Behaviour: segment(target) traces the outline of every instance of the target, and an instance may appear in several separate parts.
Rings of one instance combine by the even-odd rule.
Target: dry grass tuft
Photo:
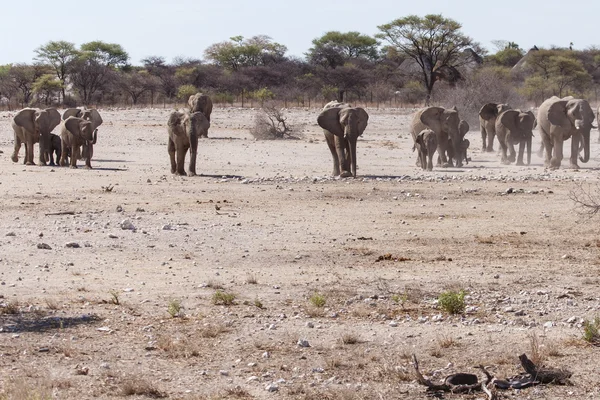
[[[197,357],[202,354],[202,349],[198,343],[192,341],[187,338],[175,338],[169,335],[162,335],[157,340],[156,346],[167,354],[168,357],[177,358],[186,358]]]
[[[0,314],[12,314],[10,315],[18,314],[20,305],[18,301],[16,300],[12,300],[14,301],[8,301],[10,302],[4,304],[0,304]]]
[[[460,347],[461,345],[458,341],[453,338],[444,336],[439,338],[438,337],[437,343],[439,347],[445,349],[453,347]]]
[[[218,324],[206,324],[198,330],[199,336],[203,338],[215,338],[221,335],[221,334],[229,332],[229,328],[228,330],[224,325]]]
[[[155,387],[148,381],[142,378],[138,377],[130,376],[123,381],[121,385],[121,392],[123,396],[134,396],[138,395],[147,397],[152,398],[163,398],[167,397],[167,394],[160,391]]]
[[[245,279],[246,284],[250,284],[254,285],[258,284],[258,280],[255,274],[248,274],[246,277],[246,281]]]
[[[343,334],[340,340],[342,344],[347,345],[351,345],[355,344],[360,343],[360,340],[358,336],[352,333],[346,333],[344,334]]]

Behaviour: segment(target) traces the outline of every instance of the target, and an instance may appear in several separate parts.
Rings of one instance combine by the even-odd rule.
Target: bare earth
[[[410,356],[416,353],[424,373],[436,380],[456,371],[480,374],[472,366],[486,364],[494,375],[504,378],[521,372],[518,354],[536,355],[546,365],[571,369],[573,386],[543,385],[521,391],[503,392],[507,398],[597,398],[599,349],[582,341],[582,320],[600,316],[600,240],[597,220],[578,215],[569,194],[579,183],[596,185],[600,166],[594,130],[591,161],[579,170],[546,171],[536,154],[530,167],[502,166],[496,153],[480,153],[481,141],[478,130],[469,132],[471,162],[463,168],[424,172],[416,167],[408,125],[413,110],[370,110],[370,123],[358,145],[358,179],[331,179],[332,160],[316,120],[318,110],[290,110],[290,122],[304,126],[299,140],[254,141],[248,132],[255,110],[215,109],[209,139],[200,141],[197,178],[177,177],[169,174],[166,125],[169,109],[100,110],[104,119],[92,162],[93,170],[30,166],[12,163],[11,112],[0,113],[0,377],[0,398],[93,398],[161,396],[177,399],[257,398],[312,399],[424,399],[427,393],[413,378]],[[441,291],[467,290],[467,312],[453,317],[437,308],[436,300]],[[232,306],[212,304],[217,289],[236,296]],[[129,220],[136,230],[120,229],[123,220]],[[326,302],[323,308],[314,306],[309,298]],[[300,347],[298,341],[307,340],[309,347]],[[376,261],[387,253],[392,260]],[[47,215],[72,211],[74,215]],[[480,395],[448,398],[484,398]]]

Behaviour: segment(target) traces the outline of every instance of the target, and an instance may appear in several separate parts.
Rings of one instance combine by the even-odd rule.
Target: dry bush
[[[139,395],[151,398],[164,398],[168,396],[152,385],[152,383],[140,377],[134,376],[130,376],[123,380],[121,387],[121,391],[123,396],[132,396]]]
[[[199,343],[190,341],[188,338],[178,338],[167,334],[158,337],[156,346],[167,354],[168,357],[177,358],[186,358],[197,357],[201,355],[202,351],[201,347]]]
[[[251,135],[257,140],[269,140],[291,138],[293,127],[288,122],[284,110],[271,105],[266,105],[256,112],[254,119],[254,124],[250,130]]]
[[[0,315],[3,314],[18,314],[20,305],[18,301],[14,300],[3,304],[0,304]]]
[[[17,378],[10,378],[5,380],[2,391],[0,391],[0,400],[28,400],[32,399],[47,400],[52,399],[52,383],[48,380],[37,379],[33,382],[30,382],[22,377]]]
[[[471,130],[479,128],[479,118],[478,113],[482,106],[489,102],[504,103],[508,104],[513,108],[520,108],[525,105],[525,101],[517,91],[511,80],[509,72],[495,67],[484,67],[467,76],[465,80],[460,82],[454,87],[441,83],[437,86],[434,92],[434,105],[438,105],[446,107],[456,106],[462,119],[466,120],[471,126]]]
[[[438,344],[440,348],[460,347],[460,343],[456,340],[453,338],[445,336],[438,338],[437,343]]]
[[[199,329],[198,332],[201,338],[215,338],[219,336],[223,333],[225,333],[229,331],[226,327],[220,324],[207,324]]]
[[[350,345],[360,343],[360,339],[356,334],[350,333],[344,333],[340,339],[341,343],[345,345]]]

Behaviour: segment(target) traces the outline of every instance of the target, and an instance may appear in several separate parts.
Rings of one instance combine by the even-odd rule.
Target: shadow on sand
[[[3,314],[0,318],[0,325],[2,333],[31,332],[43,332],[79,326],[80,325],[92,325],[101,321],[101,318],[95,315],[83,315],[75,317],[70,317],[44,316],[34,312],[26,312],[17,314]]]

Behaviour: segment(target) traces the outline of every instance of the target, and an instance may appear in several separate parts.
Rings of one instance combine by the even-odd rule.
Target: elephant
[[[531,148],[532,144],[533,130],[536,126],[536,119],[534,114],[531,110],[526,112],[516,109],[510,109],[503,112],[496,118],[495,127],[495,131],[502,150],[501,162],[505,164],[509,164],[515,161],[515,153],[514,144],[519,143],[519,153],[516,159],[516,165],[524,165],[523,158],[525,147],[527,148],[527,166],[531,161]],[[507,149],[509,154],[507,156]]]
[[[462,151],[462,157],[466,164],[472,160],[467,156],[467,151],[470,145],[470,141],[467,139],[465,139],[465,135],[467,134],[470,129],[470,126],[466,120],[460,120],[459,125],[459,146]],[[451,139],[448,139],[449,143],[448,144],[448,159],[451,163],[455,157],[454,152],[454,147],[452,143]],[[440,163],[440,160],[437,161]]]
[[[55,165],[54,158],[54,153],[56,156],[56,164],[58,164],[60,160],[61,156],[61,149],[62,143],[60,136],[55,134],[51,133],[49,142],[50,144],[47,150],[46,158],[49,160],[49,165],[53,166]]]
[[[92,170],[91,161],[93,154],[93,147],[92,142],[96,134],[92,121],[77,117],[70,116],[61,123],[61,140],[62,138],[60,165],[65,167],[68,163],[71,168],[77,168],[77,160],[79,156],[80,147],[88,142],[88,156],[85,161],[85,167]],[[70,154],[70,162],[67,161],[68,154]]]
[[[362,135],[367,126],[369,117],[368,113],[363,108],[357,107],[353,107],[348,104],[336,102],[330,102],[324,106],[323,110],[317,118],[317,123],[323,130],[325,138],[333,159],[333,176],[339,176],[343,178],[352,176],[356,179],[356,148],[358,137]]]
[[[587,100],[570,97],[560,98],[553,96],[542,103],[538,110],[538,123],[543,146],[546,150],[545,161],[545,166],[554,169],[559,169],[563,158],[563,142],[571,137],[570,169],[578,169],[577,159],[580,148],[580,142],[583,142],[584,156],[579,158],[582,163],[588,163],[590,156],[590,136],[595,116]]]
[[[433,168],[433,156],[438,146],[437,140],[437,136],[433,130],[429,129],[425,129],[418,134],[415,141],[415,145],[413,148],[413,152],[415,149],[421,153],[420,162],[421,160],[421,167],[423,170],[427,170],[431,171]]]
[[[46,150],[49,146],[50,134],[55,127],[59,125],[60,121],[60,114],[55,108],[48,108],[43,110],[31,108],[26,108],[19,111],[12,119],[12,126],[14,133],[14,151],[11,158],[13,162],[18,162],[18,154],[23,142],[25,145],[25,156],[24,163],[27,165],[34,165],[34,161],[33,148],[34,144],[39,142],[40,151],[39,160],[39,165],[46,165]]]
[[[452,156],[456,156],[456,166],[461,168],[464,157],[460,139],[459,124],[460,120],[458,111],[455,107],[448,109],[440,107],[426,107],[416,112],[411,123],[411,133],[414,141],[416,142],[416,138],[419,133],[425,129],[431,129],[436,133],[438,145],[438,163],[445,167],[452,166],[452,160],[448,160],[446,155],[451,144],[453,148],[449,151]],[[417,162],[417,166],[421,166],[421,155],[419,152]]]
[[[191,113],[202,112],[206,118],[210,124],[210,118],[212,111],[213,106],[212,101],[210,97],[201,93],[197,93],[189,97],[188,101],[188,105]],[[208,129],[203,132],[201,137],[208,138]]]
[[[189,148],[190,152],[189,171],[189,176],[196,176],[196,159],[197,155],[198,139],[201,135],[205,135],[210,126],[210,122],[202,112],[197,112],[191,113],[187,110],[182,111],[173,111],[170,115],[168,121],[168,152],[170,157],[171,169],[171,173],[184,176],[187,174],[184,169],[185,157]]]
[[[482,152],[493,152],[493,141],[496,134],[495,127],[497,117],[503,112],[512,108],[508,104],[500,103],[492,103],[494,102],[485,104],[480,110],[479,113],[480,129],[483,143],[482,148]],[[486,136],[487,138],[487,147],[486,144]]]
[[[99,112],[95,109],[89,109],[84,106],[79,108],[70,108],[66,110],[63,114],[62,119],[65,120],[71,116],[78,117],[87,120],[91,121],[93,125],[94,134],[94,138],[91,142],[92,145],[95,145],[97,141],[97,129],[103,122],[102,118]],[[85,160],[88,156],[89,151],[88,147],[89,143],[84,143],[81,150],[79,154],[81,160]]]

